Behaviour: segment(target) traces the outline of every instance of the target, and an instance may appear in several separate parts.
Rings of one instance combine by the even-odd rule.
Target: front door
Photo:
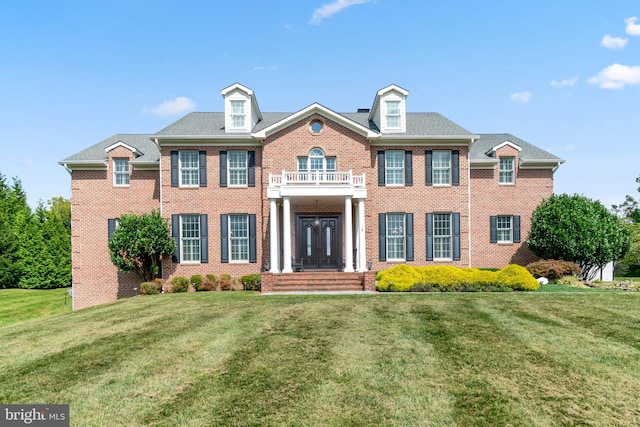
[[[305,269],[337,269],[340,265],[340,243],[339,216],[323,216],[319,217],[311,216],[299,216],[297,221],[296,234],[296,262],[303,261],[303,265]]]

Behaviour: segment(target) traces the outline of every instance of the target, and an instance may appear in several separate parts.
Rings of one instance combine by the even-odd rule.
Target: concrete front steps
[[[280,274],[262,273],[261,293],[278,292],[334,292],[375,291],[375,272],[350,272],[328,271],[306,271],[284,274]]]

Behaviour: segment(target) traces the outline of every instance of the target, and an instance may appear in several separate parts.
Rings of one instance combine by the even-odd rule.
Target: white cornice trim
[[[119,141],[105,148],[105,152],[107,152],[107,153],[112,150],[119,147],[123,147],[131,151],[132,153],[137,154],[142,154],[135,148],[130,145],[127,144],[122,141]]]
[[[421,136],[393,135],[382,135],[377,138],[370,140],[372,146],[393,145],[414,145],[437,146],[447,146],[456,145],[471,146],[478,137],[475,135],[465,136],[445,135]]]
[[[517,150],[518,151],[522,151],[522,148],[516,144],[508,140],[505,140],[505,141],[491,148],[486,154],[490,153],[495,152],[501,148],[506,147],[504,146],[509,146]]]

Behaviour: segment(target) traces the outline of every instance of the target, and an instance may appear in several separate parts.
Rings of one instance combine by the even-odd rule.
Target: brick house
[[[223,113],[192,112],[153,135],[117,134],[60,162],[71,174],[74,308],[81,308],[137,294],[140,283],[134,275],[119,273],[111,263],[106,244],[120,214],[159,211],[170,224],[177,247],[176,253],[163,261],[162,276],[166,279],[177,276],[263,273],[263,291],[277,290],[280,282],[300,275],[297,271],[326,272],[327,277],[343,281],[354,276],[365,290],[373,288],[374,272],[397,264],[502,267],[510,263],[527,264],[535,258],[523,242],[529,232],[531,214],[540,201],[552,194],[554,172],[563,160],[510,134],[474,134],[436,113],[407,112],[408,91],[393,84],[376,92],[371,108],[339,114],[316,102],[294,113],[263,113],[252,90],[237,83],[222,90]]]

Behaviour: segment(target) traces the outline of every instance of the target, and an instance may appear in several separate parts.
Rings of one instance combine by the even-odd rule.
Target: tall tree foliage
[[[640,275],[640,201],[627,194],[625,201],[621,205],[612,205],[612,210],[627,222],[632,234],[632,238],[631,247],[629,251],[621,261],[616,266],[616,270],[622,274],[628,274],[634,276]],[[636,183],[640,184],[640,175],[636,179]],[[640,185],[637,190],[640,192]]]
[[[108,243],[112,262],[120,271],[136,273],[141,280],[146,282],[151,281],[159,274],[160,263],[163,256],[173,254],[176,245],[170,235],[169,225],[156,210],[151,213],[138,215],[132,214],[126,214],[121,217],[115,230]]]
[[[556,259],[575,262],[579,264],[583,272],[583,278],[588,279],[593,278],[598,268],[602,268],[608,263],[622,258],[629,251],[631,239],[631,232],[617,216],[609,212],[600,202],[592,200],[580,195],[564,195],[553,195],[541,203],[533,213],[531,229],[527,242],[528,246],[537,256],[547,259]]]

